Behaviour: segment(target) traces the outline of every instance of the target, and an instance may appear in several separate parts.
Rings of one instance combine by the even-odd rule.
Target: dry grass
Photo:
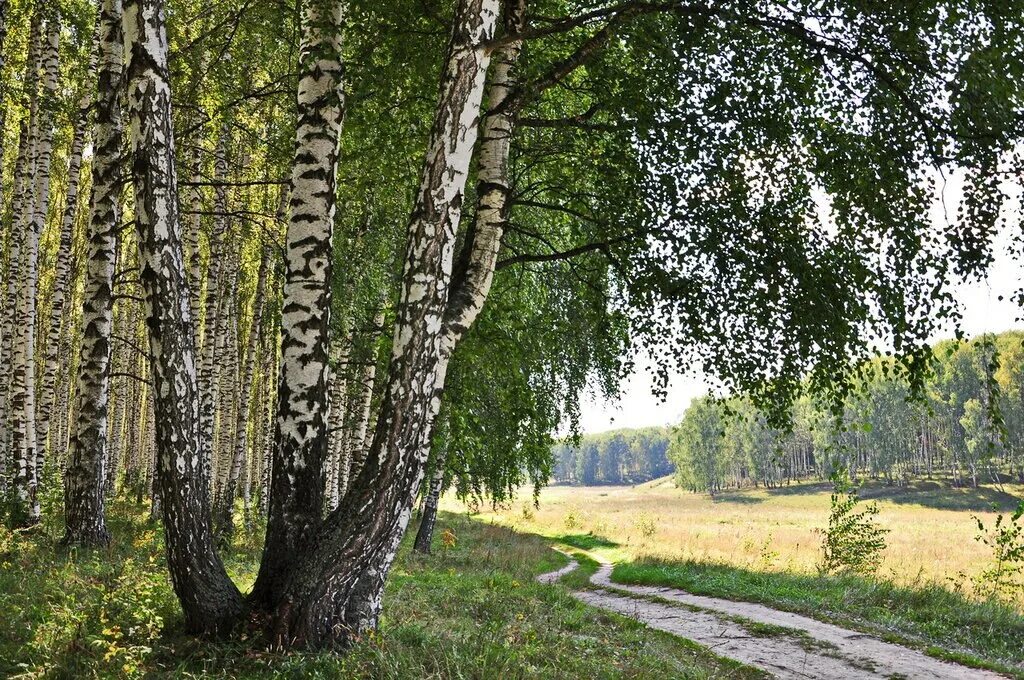
[[[820,528],[826,525],[829,508],[829,485],[801,484],[772,491],[756,490],[724,494],[716,499],[676,489],[669,478],[633,487],[549,487],[540,494],[540,508],[533,508],[528,493],[505,508],[483,514],[504,523],[551,536],[592,533],[620,544],[609,556],[619,559],[652,558],[707,561],[760,571],[814,572],[820,553]],[[971,590],[971,580],[987,566],[992,553],[975,539],[977,527],[971,516],[976,515],[990,525],[994,520],[993,504],[1008,510],[1024,493],[1022,486],[960,491],[934,481],[899,490],[868,484],[861,495],[880,502],[879,522],[891,530],[879,576],[909,587],[938,582],[952,589]],[[451,510],[466,509],[460,502],[448,497],[444,504]]]

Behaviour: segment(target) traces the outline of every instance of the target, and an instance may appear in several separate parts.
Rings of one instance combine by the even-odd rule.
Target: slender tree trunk
[[[216,441],[214,437],[217,400],[219,389],[217,358],[218,343],[222,336],[219,332],[224,298],[221,294],[221,280],[223,276],[223,243],[227,228],[227,194],[224,185],[218,185],[215,190],[213,233],[210,238],[210,253],[206,281],[205,310],[199,379],[200,393],[200,418],[201,456],[203,463],[203,473],[207,486],[213,490]],[[227,181],[227,129],[224,129],[218,141],[215,164],[215,179],[219,182]]]
[[[233,625],[242,612],[242,596],[228,576],[214,548],[208,501],[208,487],[202,474],[194,336],[185,271],[175,169],[170,87],[167,59],[168,44],[162,0],[126,0],[124,18],[130,122],[140,274],[144,295],[146,324],[149,331],[156,443],[156,487],[161,506],[168,565],[174,589],[183,609],[188,630],[196,632],[223,632]]]
[[[9,28],[9,13],[10,7],[9,0],[0,0],[0,74],[5,68],[4,49]],[[0,131],[6,130],[7,116],[8,107],[3,99],[4,92],[0,89]],[[0,216],[5,213],[3,202],[4,190],[4,167],[0,162]],[[0,133],[0,159],[5,158],[5,136]],[[0,423],[0,429],[2,429],[2,423]]]
[[[24,242],[21,294],[16,315],[17,333],[13,355],[14,373],[12,406],[16,419],[14,453],[16,457],[15,493],[18,505],[15,517],[23,517],[19,523],[31,525],[40,520],[38,489],[43,460],[37,452],[35,415],[36,385],[35,339],[39,244],[48,208],[54,125],[53,116],[56,108],[60,23],[55,16],[48,20],[45,45],[41,52],[43,76],[36,127],[34,151],[31,163],[33,167]]]
[[[69,156],[67,187],[58,249],[56,258],[54,280],[45,347],[37,417],[37,441],[39,447],[47,447],[51,427],[52,407],[55,401],[55,384],[59,358],[62,320],[65,310],[65,294],[68,286],[73,229],[78,206],[78,194],[81,182],[80,175],[83,150],[87,135],[88,111],[93,97],[87,94],[81,99]],[[58,448],[50,445],[51,451]],[[95,61],[90,65],[95,67]]]
[[[327,482],[328,510],[333,511],[337,506],[348,482],[349,456],[347,422],[349,394],[348,383],[352,337],[351,331],[343,331],[340,338],[332,343],[333,367],[330,383],[330,426],[328,435],[329,449],[328,457],[330,469]]]
[[[26,213],[27,192],[29,169],[29,158],[31,143],[28,123],[22,120],[18,156],[15,169],[15,189],[9,243],[5,312],[0,318],[2,333],[0,344],[0,381],[0,465],[4,473],[0,479],[5,495],[7,491],[7,462],[13,463],[13,455],[15,416],[12,407],[14,371],[13,360],[14,338],[18,329],[15,316],[19,299],[22,261],[21,246],[24,236],[24,222],[19,216]],[[27,498],[21,502],[27,504]]]
[[[117,381],[111,380],[109,389],[112,401],[107,461],[104,465],[103,494],[108,497],[113,493],[117,476],[132,429],[130,423],[125,423],[125,414],[129,413],[133,403],[138,381],[129,375],[138,375],[138,360],[129,360],[131,348],[124,339],[129,338],[134,339],[136,334],[138,311],[132,300],[124,299],[119,306],[120,314],[115,316],[113,349],[110,364],[112,371],[126,373]],[[119,242],[118,251],[123,250]],[[136,371],[129,370],[134,366]]]
[[[121,0],[103,0],[98,17],[99,60],[95,106],[94,148],[87,246],[85,290],[83,300],[82,337],[76,387],[77,414],[71,439],[65,485],[66,543],[104,544],[110,540],[105,521],[104,483],[107,442],[107,417],[110,376],[113,277],[116,259],[116,242],[120,222],[119,195],[123,177],[121,146],[123,127],[119,93],[123,77],[122,51]]]
[[[213,395],[216,408],[213,454],[213,490],[214,508],[219,507],[219,498],[225,487],[233,451],[232,440],[234,433],[235,389],[237,382],[238,354],[237,339],[237,296],[233,294],[237,288],[238,250],[234,247],[223,275],[224,283],[220,292],[223,308],[218,318],[216,362],[217,372],[216,390]]]
[[[433,534],[435,526],[439,500],[443,487],[447,449],[443,447],[439,452],[438,458],[435,462],[435,469],[431,479],[428,492],[424,499],[421,521],[414,542],[414,549],[424,554],[430,554]]]
[[[346,448],[346,466],[344,470],[344,484],[342,494],[346,493],[350,481],[358,476],[364,466],[368,452],[367,432],[370,420],[376,379],[377,365],[376,345],[384,322],[384,310],[378,310],[374,317],[367,342],[367,354],[363,359],[357,385],[359,392],[351,410],[353,419]]]
[[[230,536],[233,530],[231,511],[237,485],[248,450],[248,433],[251,393],[260,336],[264,294],[269,263],[269,251],[264,250],[259,270],[253,304],[253,314],[245,350],[242,375],[240,381],[240,390],[234,430],[233,451],[230,468],[220,501],[218,529],[221,535]]]
[[[383,585],[406,527],[424,470],[431,432],[439,405],[436,393],[443,384],[446,368],[441,345],[441,323],[448,296],[456,231],[461,214],[464,188],[476,136],[489,55],[480,45],[492,38],[497,16],[497,0],[459,0],[453,21],[453,32],[443,70],[437,108],[422,172],[422,181],[411,216],[402,290],[398,303],[389,380],[367,463],[339,508],[324,522],[288,580],[285,592],[276,608],[278,641],[314,647],[341,645],[377,624]]]
[[[300,548],[319,526],[323,505],[323,466],[327,451],[329,348],[333,229],[336,193],[336,172],[344,108],[342,92],[342,3],[332,0],[307,0],[302,7],[303,34],[299,60],[300,77],[297,99],[298,120],[291,180],[291,207],[285,246],[285,277],[283,293],[281,357],[269,515],[261,567],[251,597],[263,609],[275,606]]]

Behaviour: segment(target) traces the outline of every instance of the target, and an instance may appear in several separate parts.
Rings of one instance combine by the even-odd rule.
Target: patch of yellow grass
[[[725,494],[713,500],[705,494],[694,494],[678,489],[667,479],[631,487],[548,487],[541,492],[539,509],[532,506],[530,493],[525,493],[503,508],[484,512],[483,516],[517,528],[554,536],[592,533],[620,544],[616,557],[634,559],[646,556],[674,559],[714,561],[748,569],[814,572],[820,556],[821,530],[826,525],[831,502],[828,485],[797,485],[773,491],[755,490]],[[880,576],[908,586],[936,580],[952,588],[962,586],[971,591],[970,580],[991,564],[991,549],[974,539],[978,532],[972,514],[992,526],[996,513],[944,508],[984,507],[985,493],[950,489],[905,492],[887,499],[885,490],[868,488],[861,494],[869,498],[880,493],[878,522],[890,530]],[[450,511],[466,510],[465,506],[449,496],[442,502]],[[1008,487],[1004,491],[1019,498],[1024,492],[1024,486]]]

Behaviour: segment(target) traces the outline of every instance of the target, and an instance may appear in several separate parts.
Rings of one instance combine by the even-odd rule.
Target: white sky
[[[581,405],[581,430],[585,433],[595,433],[615,428],[667,425],[677,423],[692,399],[707,392],[709,387],[700,374],[677,374],[672,377],[669,387],[667,400],[663,402],[653,395],[649,363],[641,356],[633,373],[623,386],[621,400],[615,403],[589,394]],[[1021,320],[1022,310],[1010,301],[1014,293],[1022,284],[1024,272],[1019,262],[1014,262],[1010,256],[1008,234],[1004,232],[997,241],[995,262],[986,281],[956,286],[955,293],[963,312],[962,328],[969,336],[985,332],[1000,332],[1011,328],[1024,326]],[[951,336],[953,330],[949,329],[932,340]],[[1005,299],[999,301],[999,294]]]

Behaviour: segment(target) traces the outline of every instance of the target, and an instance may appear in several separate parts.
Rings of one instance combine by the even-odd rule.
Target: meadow
[[[862,498],[879,504],[878,522],[890,530],[881,566],[875,575],[825,575],[817,572],[823,528],[828,524],[831,485],[806,483],[772,490],[758,489],[709,496],[680,490],[667,478],[632,487],[549,487],[540,493],[537,506],[528,492],[503,508],[484,509],[447,498],[445,508],[479,513],[483,519],[541,535],[616,563],[611,579],[621,583],[677,587],[695,594],[757,602],[861,631],[922,650],[930,655],[1024,679],[1024,599],[1021,592],[997,600],[986,592],[982,572],[993,564],[992,550],[978,540],[978,519],[991,528],[998,513],[1014,509],[1024,489],[1012,486],[957,489],[936,481],[923,481],[902,489],[869,483],[861,491]]]
[[[617,544],[608,556],[619,561],[651,558],[716,563],[745,569],[814,574],[820,557],[821,530],[828,522],[831,486],[826,483],[801,483],[770,490],[762,489],[728,492],[713,497],[677,489],[670,477],[635,486],[549,487],[542,490],[537,508],[527,492],[503,508],[483,510],[483,517],[546,535],[589,533]],[[907,487],[889,487],[868,482],[859,495],[880,505],[879,524],[890,530],[879,576],[900,585],[917,586],[927,583],[941,583],[952,589],[973,592],[972,581],[991,563],[992,551],[974,538],[979,534],[975,516],[991,527],[998,512],[1010,512],[1024,495],[1023,486],[1005,485],[1000,489],[986,485],[978,489],[953,488],[939,481],[919,481]],[[445,508],[464,512],[467,506],[452,498],[445,498]]]

